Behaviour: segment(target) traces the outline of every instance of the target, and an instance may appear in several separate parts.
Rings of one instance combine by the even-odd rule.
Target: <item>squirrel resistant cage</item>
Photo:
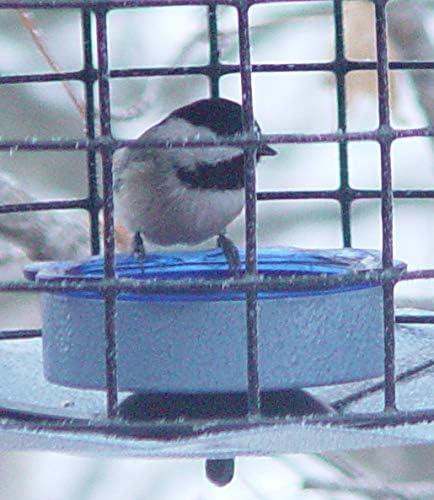
[[[202,74],[209,78],[212,96],[218,96],[220,76],[240,72],[246,135],[237,142],[246,148],[246,249],[241,254],[244,272],[241,277],[230,276],[220,250],[150,254],[142,263],[124,255],[114,255],[111,159],[114,149],[126,144],[111,137],[109,77],[131,76],[131,70],[111,70],[107,49],[107,12],[117,8],[174,5],[170,0],[5,0],[0,8],[77,8],[81,12],[84,64],[82,72],[0,77],[0,84],[75,79],[81,81],[86,88],[87,140],[0,140],[0,149],[88,150],[90,194],[86,206],[92,222],[92,254],[99,254],[98,213],[101,207],[105,218],[103,255],[83,262],[38,263],[25,268],[26,281],[0,283],[0,291],[39,291],[43,297],[43,331],[18,330],[1,332],[0,354],[2,361],[0,447],[7,449],[55,449],[134,456],[190,456],[207,458],[207,474],[220,485],[232,478],[234,456],[316,451],[433,442],[434,432],[426,423],[434,420],[434,401],[416,399],[421,391],[429,394],[432,381],[428,369],[433,363],[432,314],[415,311],[394,317],[394,286],[401,280],[434,278],[434,269],[407,272],[405,264],[393,260],[393,219],[390,147],[397,137],[433,136],[433,127],[399,130],[390,126],[388,69],[401,69],[402,63],[388,64],[386,38],[386,0],[375,0],[377,63],[356,63],[345,58],[343,42],[342,0],[329,1],[334,8],[336,57],[331,63],[250,65],[248,9],[261,1],[224,0],[237,11],[240,63],[236,67],[219,62],[216,2],[181,0],[176,5],[204,5],[208,8],[210,63],[202,67],[134,69],[135,76]],[[334,191],[255,193],[253,116],[251,71],[315,71],[322,68],[336,73],[339,131],[331,134],[279,134],[265,137],[269,144],[335,142],[340,146],[341,186]],[[290,248],[256,248],[256,200],[333,198],[341,204],[344,247],[350,247],[351,201],[372,196],[348,186],[347,144],[349,140],[370,140],[380,143],[382,188],[375,196],[381,200],[383,247],[381,252],[345,248],[340,250],[298,250]],[[365,132],[346,132],[344,78],[350,70],[377,70],[380,128]],[[61,208],[61,204],[45,203],[0,206],[1,214],[23,210]],[[97,197],[95,155],[102,156],[103,201]],[[96,82],[99,96],[100,136],[95,134],[96,111],[92,88]],[[396,381],[405,382],[397,410]],[[408,198],[421,197],[420,191],[405,191]],[[410,62],[404,67],[418,69],[418,62]],[[96,45],[96,67],[91,52]],[[96,36],[91,28],[95,20]]]

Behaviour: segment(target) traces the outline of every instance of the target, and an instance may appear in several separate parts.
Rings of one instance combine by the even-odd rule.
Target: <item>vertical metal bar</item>
[[[346,93],[345,79],[346,77],[346,62],[344,42],[343,4],[342,0],[334,0],[335,43],[335,70],[337,90],[338,124],[338,129],[342,132],[347,132]],[[340,184],[340,198],[343,244],[344,247],[351,247],[351,204],[352,200],[349,196],[349,189],[348,148],[348,143],[345,141],[339,143]]]
[[[260,398],[258,364],[258,332],[257,295],[256,290],[252,288],[246,293],[247,335],[247,362],[248,384],[248,410],[250,418],[260,414]],[[248,14],[249,4],[243,0],[238,7],[238,22],[240,62],[243,114],[243,130],[250,133],[254,132],[254,124],[252,90],[249,30]],[[246,238],[246,271],[250,274],[257,273],[256,206],[256,194],[255,147],[247,147],[245,151],[245,164],[246,228],[245,232]]]
[[[210,56],[209,62],[210,70],[209,79],[211,96],[215,98],[219,96],[219,84],[220,74],[218,38],[217,9],[217,4],[213,4],[208,7],[208,25]]]
[[[393,266],[393,201],[391,155],[391,137],[389,97],[388,65],[386,19],[386,10],[387,0],[375,0],[377,54],[378,70],[377,76],[378,80],[379,137],[381,158],[381,192],[382,234],[383,243],[382,250],[383,268],[389,268]],[[385,410],[396,410],[395,363],[394,312],[394,282],[387,282],[383,287],[385,348]]]
[[[85,98],[86,108],[86,136],[90,139],[95,139],[95,105],[93,88],[95,80],[95,71],[93,66],[92,43],[91,14],[89,9],[84,8],[81,12],[83,47],[84,69]],[[97,182],[96,159],[96,154],[95,150],[87,150],[89,212],[91,235],[91,252],[95,255],[99,254],[100,250],[99,227],[99,216],[100,203]]]
[[[100,107],[100,124],[102,137],[111,138],[110,109],[110,96],[107,39],[107,11],[103,9],[95,10],[97,33],[98,73],[98,83]],[[113,217],[113,197],[112,150],[111,146],[103,146],[101,150],[103,173],[103,186],[104,204],[103,208],[104,218],[104,274],[106,279],[114,278],[115,274],[114,222]],[[109,418],[116,416],[118,396],[117,379],[116,342],[115,334],[116,292],[108,292],[105,297],[106,369],[107,399],[107,413]]]

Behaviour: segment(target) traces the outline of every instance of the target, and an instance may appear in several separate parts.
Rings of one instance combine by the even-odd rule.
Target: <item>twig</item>
[[[61,73],[62,71],[60,67],[56,62],[50,52],[40,33],[33,23],[30,13],[24,10],[18,9],[18,15],[23,25],[29,33],[38,50],[41,54],[51,69],[56,73]],[[84,122],[85,118],[85,106],[76,96],[68,82],[62,81],[61,83],[65,90]]]

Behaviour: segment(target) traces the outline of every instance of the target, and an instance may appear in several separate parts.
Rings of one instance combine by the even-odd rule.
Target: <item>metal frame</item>
[[[105,279],[96,284],[75,279],[65,282],[42,284],[22,282],[0,282],[0,291],[58,291],[75,289],[98,290],[105,296],[106,342],[107,419],[98,421],[79,418],[68,418],[0,407],[0,417],[7,417],[5,426],[9,428],[42,428],[60,432],[71,431],[129,437],[170,439],[175,437],[261,426],[286,424],[290,422],[337,425],[370,428],[434,420],[434,408],[403,412],[396,409],[395,353],[394,326],[396,321],[406,323],[434,323],[434,316],[394,316],[394,287],[401,280],[434,279],[434,268],[398,274],[393,269],[393,198],[434,198],[434,190],[392,190],[390,148],[395,139],[407,137],[434,137],[434,126],[396,130],[390,123],[388,70],[434,69],[434,62],[387,62],[386,7],[389,0],[372,0],[375,6],[377,53],[377,62],[353,61],[346,59],[344,50],[342,0],[329,0],[334,7],[336,58],[331,62],[291,64],[251,64],[248,9],[266,0],[2,0],[0,8],[73,8],[81,11],[84,65],[80,71],[72,72],[0,76],[0,84],[75,80],[83,83],[85,89],[87,133],[85,139],[39,140],[32,139],[0,140],[0,150],[86,150],[88,166],[88,194],[86,198],[69,201],[53,201],[0,206],[0,214],[39,210],[80,208],[88,211],[91,224],[91,252],[100,252],[98,214],[102,208],[104,216],[104,263]],[[245,135],[239,139],[219,142],[227,144],[239,144],[245,148],[246,162],[246,229],[246,274],[224,286],[246,292],[248,346],[248,414],[243,419],[215,419],[198,422],[168,423],[126,423],[116,419],[118,402],[115,318],[117,294],[122,290],[137,291],[177,291],[218,289],[224,284],[222,280],[139,281],[116,279],[114,261],[112,167],[112,156],[115,149],[123,146],[140,147],[145,142],[116,140],[111,136],[110,92],[109,79],[138,76],[203,75],[208,76],[211,96],[219,95],[219,78],[230,73],[241,73]],[[373,282],[382,284],[384,295],[385,358],[385,381],[335,404],[340,408],[370,392],[384,389],[384,411],[375,413],[324,415],[287,419],[270,418],[261,415],[258,373],[257,291],[276,290],[290,286],[313,289],[332,282],[345,283]],[[276,134],[263,137],[266,142],[272,144],[333,142],[339,144],[340,166],[340,186],[337,190],[264,192],[256,193],[254,152],[259,143],[254,131],[251,72],[302,72],[328,71],[336,74],[338,114],[338,132],[322,134]],[[257,275],[256,210],[257,200],[333,199],[340,203],[344,246],[351,246],[351,205],[356,199],[381,199],[383,247],[383,269],[345,277],[269,277],[260,280]],[[154,68],[110,69],[107,47],[107,12],[116,8],[166,5],[208,5],[209,37],[209,64],[201,66]],[[345,76],[353,70],[377,70],[379,127],[374,130],[347,133]],[[349,141],[376,141],[381,147],[381,190],[354,189],[349,186],[348,165],[348,145]],[[240,59],[240,65],[224,64],[219,61],[216,6],[220,4],[232,6],[237,10]],[[0,331],[0,339],[27,338],[41,335],[39,330]],[[97,193],[96,157],[101,154],[103,170],[103,202]],[[100,135],[96,135],[93,87],[97,83],[99,98]],[[421,372],[434,364],[434,359],[399,375],[400,380]],[[96,25],[97,68],[93,64],[91,23],[94,14]],[[201,147],[216,143],[190,142],[190,147]],[[148,142],[155,147],[166,147],[167,143]],[[288,3],[296,0],[281,0]]]

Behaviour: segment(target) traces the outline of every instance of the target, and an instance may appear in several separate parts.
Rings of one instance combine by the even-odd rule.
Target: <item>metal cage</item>
[[[434,323],[434,315],[394,315],[394,287],[401,280],[434,279],[434,269],[422,269],[397,275],[393,270],[393,198],[434,198],[434,190],[393,190],[391,174],[391,144],[398,138],[434,136],[434,127],[398,129],[391,126],[389,103],[389,71],[423,69],[434,70],[434,62],[389,62],[386,31],[386,0],[372,0],[375,7],[377,60],[368,62],[348,60],[344,52],[343,0],[333,0],[335,35],[335,59],[329,62],[289,64],[251,64],[250,56],[249,8],[266,0],[3,0],[0,9],[55,9],[62,8],[77,9],[81,16],[84,65],[80,71],[70,72],[0,76],[0,85],[71,80],[82,83],[85,89],[86,119],[86,139],[39,140],[35,139],[0,140],[0,150],[82,150],[87,152],[88,178],[88,197],[69,201],[41,202],[0,206],[0,214],[29,211],[78,208],[88,211],[91,231],[91,253],[99,254],[99,211],[103,211],[105,223],[103,230],[105,280],[94,284],[77,280],[44,285],[17,281],[0,281],[0,292],[35,292],[83,289],[100,291],[105,299],[107,418],[98,420],[54,415],[25,408],[0,408],[1,425],[18,430],[23,428],[55,432],[92,433],[118,437],[170,439],[228,430],[252,429],[258,426],[279,426],[288,422],[362,428],[372,428],[434,421],[434,408],[400,411],[396,404],[395,344],[394,333],[395,323]],[[137,147],[144,143],[114,139],[111,132],[110,80],[136,76],[205,75],[209,81],[210,95],[219,96],[219,78],[229,73],[240,73],[245,134],[241,139],[224,142],[244,146],[247,155],[246,194],[246,273],[232,281],[228,287],[246,292],[248,352],[248,413],[243,417],[177,422],[126,422],[117,418],[118,402],[115,317],[117,296],[120,291],[184,291],[220,289],[222,281],[189,280],[152,282],[116,279],[114,263],[112,165],[112,155],[116,149],[124,146]],[[381,199],[383,269],[366,274],[344,278],[345,283],[369,282],[382,284],[384,297],[384,383],[378,383],[339,402],[340,413],[287,418],[269,417],[261,414],[261,397],[258,376],[257,291],[274,290],[293,285],[314,288],[338,278],[302,277],[258,279],[257,269],[256,216],[257,200],[329,199],[339,201],[344,246],[351,246],[351,205],[357,199]],[[340,185],[336,190],[256,192],[255,164],[254,155],[259,140],[254,133],[254,120],[252,104],[252,72],[302,72],[327,71],[336,75],[338,128],[335,133],[267,135],[264,140],[271,144],[312,143],[335,143],[339,145]],[[208,7],[209,63],[202,66],[118,69],[111,69],[107,46],[107,15],[110,10],[129,7],[168,6],[203,5]],[[345,76],[353,70],[373,70],[377,73],[379,125],[374,131],[347,132]],[[381,153],[381,190],[353,189],[349,184],[348,144],[353,141],[374,141],[379,144]],[[235,8],[238,16],[239,64],[224,64],[219,60],[217,8],[221,3]],[[369,392],[384,390],[384,411],[372,413],[344,413],[345,405]],[[19,339],[40,336],[40,330],[1,331],[0,339]],[[434,365],[434,360],[414,366],[398,376],[400,381]],[[99,154],[102,162],[103,199],[99,198],[97,184],[97,158]],[[100,134],[96,133],[95,119],[100,119]],[[191,142],[190,147],[204,147],[205,143]],[[95,83],[97,87],[99,110],[94,97]],[[93,46],[97,46],[97,65],[94,61]],[[167,147],[161,143],[152,143],[153,147]],[[92,27],[93,20],[96,25],[96,41]]]

